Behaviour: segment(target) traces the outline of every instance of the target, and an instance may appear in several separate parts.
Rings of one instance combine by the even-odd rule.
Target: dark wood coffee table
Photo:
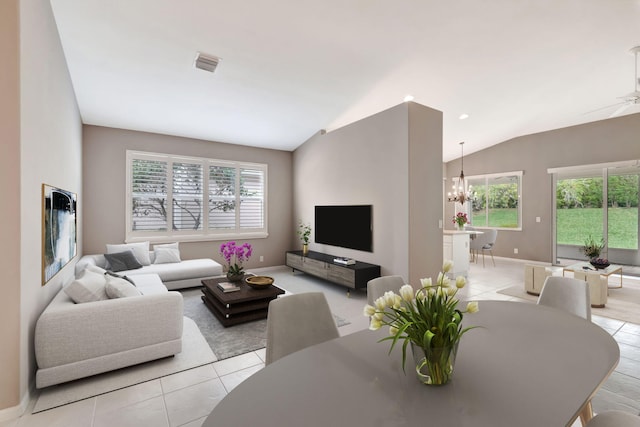
[[[221,282],[228,282],[228,279],[224,276],[202,280],[203,288],[202,300],[219,321],[226,327],[267,317],[269,302],[286,292],[276,286],[272,285],[264,289],[255,289],[246,284],[244,281],[238,282],[241,289],[238,291],[225,293],[218,288],[217,284]]]

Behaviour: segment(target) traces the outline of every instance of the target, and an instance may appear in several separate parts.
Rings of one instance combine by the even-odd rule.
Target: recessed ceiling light
[[[469,114],[464,113],[460,115],[459,118],[461,120],[467,119],[469,116]]]
[[[414,96],[412,95],[406,95],[404,98],[404,102],[410,102],[414,100]]]

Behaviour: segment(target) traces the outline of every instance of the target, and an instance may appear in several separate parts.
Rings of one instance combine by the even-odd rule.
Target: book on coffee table
[[[217,284],[218,288],[224,292],[230,292],[239,291],[240,287],[230,282],[222,282]]]

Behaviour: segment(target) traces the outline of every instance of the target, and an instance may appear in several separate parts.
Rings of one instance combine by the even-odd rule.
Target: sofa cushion
[[[168,292],[167,287],[163,283],[160,278],[157,274],[138,274],[130,276],[130,279],[133,280],[136,287],[143,295],[150,295],[164,293]]]
[[[132,279],[125,275],[120,275],[112,271],[105,271],[104,274],[107,275],[114,277],[115,277],[126,280],[126,281],[135,286],[135,282]]]
[[[130,297],[137,296],[141,295],[140,291],[131,283],[121,278],[108,275],[106,277],[106,284],[105,288],[107,295],[110,299]]]
[[[210,277],[222,274],[222,266],[211,259],[203,258],[204,259],[183,260],[179,263],[161,264],[153,264],[138,270],[123,272],[120,273],[132,276],[140,273],[151,274],[157,274],[163,282],[196,278],[203,278]]]
[[[128,250],[132,250],[137,260],[144,266],[150,265],[151,263],[149,252],[149,241],[143,242],[123,244],[106,244],[106,254],[120,253]]]
[[[165,247],[155,247],[154,249],[155,257],[154,264],[175,263],[181,262],[180,253],[178,249]]]
[[[104,275],[92,271],[86,270],[82,277],[73,281],[68,285],[64,287],[64,292],[76,303],[82,303],[91,302],[109,299],[106,293],[106,279]]]
[[[134,254],[131,250],[126,250],[126,251],[118,253],[105,254],[104,257],[109,261],[111,271],[115,272],[128,270],[132,270],[142,268],[142,264],[138,261]]]

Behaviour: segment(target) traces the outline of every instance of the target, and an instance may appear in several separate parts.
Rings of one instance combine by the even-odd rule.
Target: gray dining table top
[[[464,324],[481,326],[464,335],[460,343],[452,382],[443,386],[425,386],[416,379],[412,355],[408,350],[406,374],[401,367],[401,350],[395,349],[389,355],[389,342],[376,342],[389,331],[361,331],[310,347],[274,362],[241,383],[216,406],[203,425],[207,427],[227,426],[401,426],[418,425],[448,427],[482,427],[515,426],[550,427],[570,425],[583,407],[615,368],[619,359],[619,348],[614,339],[600,327],[581,318],[549,307],[509,301],[480,301],[480,312],[465,315]]]

